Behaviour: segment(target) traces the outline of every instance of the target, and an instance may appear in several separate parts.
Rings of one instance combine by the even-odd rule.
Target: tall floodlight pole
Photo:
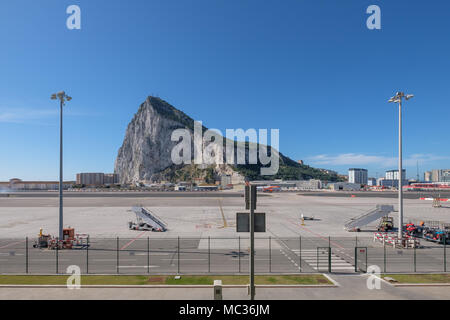
[[[60,162],[59,185],[59,240],[63,240],[63,107],[66,101],[70,101],[72,98],[63,91],[51,95],[51,100],[60,100]]]
[[[403,239],[403,194],[402,190],[403,184],[403,180],[402,157],[402,103],[403,99],[408,100],[414,97],[414,95],[408,94],[406,95],[402,92],[397,92],[395,96],[391,98],[388,102],[393,103],[399,103],[399,121],[398,148],[399,148],[398,155],[398,205],[399,209],[398,236],[399,239]]]

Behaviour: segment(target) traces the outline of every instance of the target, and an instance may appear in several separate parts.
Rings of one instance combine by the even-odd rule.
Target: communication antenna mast
[[[419,163],[417,160],[417,182],[420,182],[419,178],[420,180],[419,173]]]

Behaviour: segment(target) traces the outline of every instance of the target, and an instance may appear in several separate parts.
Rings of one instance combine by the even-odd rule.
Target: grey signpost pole
[[[254,241],[255,241],[254,235],[255,231],[262,232],[262,229],[265,229],[265,221],[262,222],[264,226],[259,228],[258,230],[255,230],[255,213],[257,198],[257,191],[256,186],[252,186],[247,180],[245,188],[245,209],[250,211],[248,217],[248,225],[245,221],[245,226],[239,227],[239,217],[241,213],[237,213],[237,232],[250,232],[250,243],[249,266],[249,278],[250,282],[248,288],[249,290],[250,300],[255,300],[255,283],[254,279],[255,275],[254,263],[255,247]],[[244,213],[245,217],[247,218],[247,213]],[[246,231],[238,231],[242,229]],[[264,212],[263,214],[263,220],[264,218]],[[239,246],[240,248],[240,241]],[[239,256],[240,258],[240,251]]]
[[[241,273],[241,246],[240,235],[238,238],[238,259],[239,273]]]
[[[255,255],[254,248],[254,211],[255,203],[256,199],[254,199],[254,195],[257,193],[252,190],[257,187],[255,186],[250,186],[249,194],[250,196],[250,299],[254,301],[255,295],[254,270],[254,253]]]

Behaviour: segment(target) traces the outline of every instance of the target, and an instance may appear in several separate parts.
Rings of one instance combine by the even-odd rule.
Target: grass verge
[[[212,285],[214,280],[222,280],[222,284],[227,285],[245,285],[249,283],[249,277],[238,275],[196,276],[182,275],[180,279],[175,279],[173,275],[155,275],[149,276],[139,275],[135,276],[121,275],[85,275],[81,277],[81,285]],[[255,283],[258,285],[328,285],[332,284],[327,278],[320,274],[312,275],[267,275],[255,276]],[[67,280],[68,276],[64,275],[0,275],[0,285],[65,285]]]
[[[431,283],[450,283],[450,274],[386,274],[381,276],[384,278],[387,277],[395,279],[397,282],[395,283],[415,284],[422,283],[426,284]]]

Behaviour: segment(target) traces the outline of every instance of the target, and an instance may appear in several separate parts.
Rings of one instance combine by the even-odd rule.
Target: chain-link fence
[[[88,238],[89,244],[82,249],[53,249],[34,247],[36,239],[0,239],[0,274],[52,274],[65,273],[69,265],[78,265],[83,274],[230,274],[248,273],[249,263],[250,242],[248,237],[226,238],[212,237],[190,238],[147,237],[144,233],[136,238]],[[447,272],[448,261],[446,244],[423,241],[420,248],[399,249],[379,243],[368,237],[257,237],[255,241],[255,272],[259,274],[276,273],[328,272],[335,273],[343,273],[366,272],[368,267],[374,265],[382,272],[394,273],[405,272]]]

